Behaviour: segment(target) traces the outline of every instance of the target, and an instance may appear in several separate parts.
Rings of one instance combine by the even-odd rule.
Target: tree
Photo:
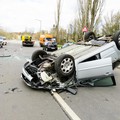
[[[107,15],[104,19],[104,24],[102,26],[102,33],[104,34],[111,35],[115,33],[115,31],[119,30],[120,28],[120,12],[114,13],[112,12],[110,16]]]
[[[79,23],[80,21],[79,26],[81,29],[81,31],[84,26],[85,26],[87,27],[89,31],[95,31],[97,29],[98,25],[100,22],[100,21],[102,10],[104,3],[105,0],[78,0],[78,7],[79,21]]]
[[[51,34],[55,37],[56,37],[56,26],[54,24],[50,31]]]
[[[66,42],[67,34],[66,30],[62,28],[59,29],[59,36],[61,45],[62,44]]]
[[[7,38],[5,39],[10,39],[17,38],[17,35],[12,33],[10,33],[1,28],[0,29],[0,36],[3,36]]]
[[[56,13],[56,17],[55,21],[56,25],[56,34],[57,42],[60,43],[59,32],[60,19],[61,11],[61,0],[57,0],[57,4]]]
[[[61,44],[62,44],[67,41],[65,41],[67,38],[67,33],[66,29],[65,29],[61,27],[59,27],[59,39]],[[51,28],[50,32],[55,38],[56,34],[56,28],[53,24],[53,28]]]

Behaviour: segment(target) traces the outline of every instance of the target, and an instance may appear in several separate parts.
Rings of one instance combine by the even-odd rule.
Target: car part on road
[[[0,55],[0,57],[11,57],[11,55]]]

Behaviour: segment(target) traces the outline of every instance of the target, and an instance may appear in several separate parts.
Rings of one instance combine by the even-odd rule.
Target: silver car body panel
[[[100,47],[94,51],[82,56],[75,60],[76,72],[76,78],[78,79],[82,79],[96,77],[111,76],[113,73],[112,67],[112,63],[113,63],[120,59],[120,52],[117,48],[114,42],[110,42],[112,43],[109,43]],[[92,57],[95,56],[97,60],[93,60],[85,62],[84,61],[91,57]]]
[[[97,77],[109,76],[113,75],[112,64],[120,59],[120,50],[118,50],[114,41],[113,42],[107,43],[99,47],[100,46],[84,45],[76,45],[74,44],[65,48],[59,50],[54,52],[53,54],[57,54],[55,55],[60,56],[62,54],[68,54],[72,55],[75,59],[76,74],[76,78],[79,79]],[[86,60],[92,57],[95,57],[95,59],[90,60]]]
[[[81,62],[91,57],[96,55],[100,55],[101,60],[102,58],[106,58],[111,57],[112,58],[112,62],[114,62],[118,60],[119,58],[120,60],[120,52],[117,48],[115,44],[115,42],[111,42],[111,43],[106,44],[100,47],[96,47],[98,48],[94,50],[85,54],[80,57],[79,57],[76,59],[75,60],[77,66],[77,63]]]
[[[79,79],[86,79],[91,78],[102,77],[113,76],[112,63],[112,61],[110,57],[108,58],[102,59],[86,62],[80,63],[77,65],[76,74],[76,78]]]

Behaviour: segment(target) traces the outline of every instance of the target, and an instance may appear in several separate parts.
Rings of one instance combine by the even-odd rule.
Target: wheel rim
[[[73,67],[74,64],[72,59],[70,58],[66,58],[62,60],[64,61],[61,62],[61,66],[60,66],[63,73],[68,73],[72,71]]]

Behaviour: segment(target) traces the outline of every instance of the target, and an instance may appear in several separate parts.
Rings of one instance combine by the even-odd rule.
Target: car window
[[[46,38],[46,40],[51,41],[51,38]]]
[[[110,77],[102,78],[99,79],[94,82],[94,86],[99,86],[97,87],[102,86],[104,86],[102,87],[107,86],[112,86],[116,85],[115,79],[114,76],[108,76]]]

